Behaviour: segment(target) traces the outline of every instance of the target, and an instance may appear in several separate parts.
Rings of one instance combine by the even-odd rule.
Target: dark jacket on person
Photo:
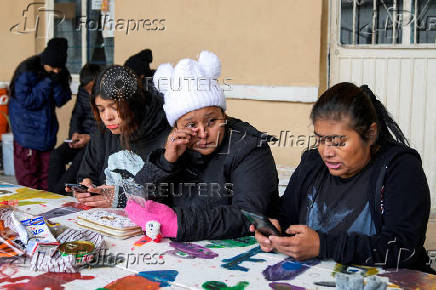
[[[11,125],[14,136],[14,140],[23,147],[41,151],[47,151],[52,150],[56,143],[56,137],[59,126],[55,111],[55,106],[60,107],[71,99],[71,91],[68,80],[62,82],[53,74],[47,74],[42,67],[40,55],[36,55],[22,62],[17,68],[11,82],[11,97],[9,103],[9,113]],[[70,76],[65,67],[59,74],[62,76],[68,75],[68,77],[63,77],[64,80]]]
[[[86,134],[90,134],[94,130],[96,126],[96,122],[91,108],[90,99],[89,93],[81,86],[78,91],[75,105],[73,109],[71,118],[70,122],[69,137],[71,138],[73,133]]]
[[[170,127],[168,123],[164,112],[162,108],[163,102],[158,96],[151,95],[147,100],[145,118],[141,123],[135,135],[131,137],[129,150],[121,144],[121,136],[112,134],[109,129],[105,128],[104,131],[97,129],[91,135],[90,143],[88,145],[78,173],[78,180],[79,182],[86,178],[90,178],[95,185],[116,185],[116,192],[113,204],[114,207],[125,207],[126,202],[126,198],[122,188],[122,180],[134,176],[142,168],[149,153],[158,148],[162,148],[170,131]]]
[[[225,131],[225,135],[221,143],[211,155],[203,156],[198,152],[189,150],[182,154],[178,161],[174,163],[168,163],[164,157],[164,149],[154,151],[149,157],[149,161],[135,177],[135,181],[144,186],[149,198],[153,192],[157,198],[166,197],[166,203],[174,209],[177,215],[178,229],[176,240],[181,241],[193,241],[197,240],[234,238],[250,234],[249,229],[250,224],[240,212],[240,207],[253,212],[266,214],[267,209],[272,201],[278,197],[278,180],[276,168],[270,148],[260,132],[248,124],[236,119],[229,118]]]
[[[390,143],[380,149],[372,160],[374,162],[367,191],[367,196],[370,207],[371,216],[376,228],[376,234],[371,236],[353,233],[331,234],[317,231],[320,239],[320,248],[319,257],[323,259],[333,259],[338,263],[382,266],[386,268],[408,268],[429,271],[427,254],[423,246],[425,237],[430,207],[430,196],[426,178],[422,168],[420,156],[415,150],[396,143]],[[299,224],[299,217],[303,202],[311,187],[315,186],[318,191],[321,185],[318,179],[328,170],[321,158],[317,150],[309,150],[303,154],[299,165],[291,177],[286,190],[273,211],[283,230],[292,225]]]

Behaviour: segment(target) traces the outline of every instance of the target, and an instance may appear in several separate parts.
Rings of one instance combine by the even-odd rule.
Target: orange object
[[[7,84],[3,83],[0,83],[0,142],[1,140],[1,134],[9,133],[8,132],[9,127],[8,116],[8,105],[9,99],[7,87]]]

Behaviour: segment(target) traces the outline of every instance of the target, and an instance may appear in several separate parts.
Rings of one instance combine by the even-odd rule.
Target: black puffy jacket
[[[405,268],[416,269],[431,272],[430,268],[425,264],[429,262],[427,254],[423,246],[425,237],[430,208],[430,196],[426,177],[422,168],[420,156],[415,150],[395,143],[391,143],[384,146],[375,156],[373,168],[369,183],[369,188],[367,195],[371,211],[371,215],[376,227],[376,234],[371,236],[360,234],[349,234],[345,233],[338,235],[318,232],[320,240],[320,250],[319,257],[325,259],[333,259],[338,263],[382,266],[386,268]],[[299,224],[299,216],[303,201],[311,186],[318,184],[317,177],[322,176],[327,169],[316,149],[304,152],[299,165],[292,176],[284,194],[280,199],[272,212],[277,213],[273,216],[278,219],[283,230],[292,225]]]
[[[236,119],[229,118],[226,128],[226,134],[221,144],[211,155],[205,156],[193,151],[186,151],[176,163],[168,163],[164,157],[164,149],[154,151],[149,157],[149,160],[135,177],[136,182],[145,186],[148,192],[153,192],[166,199],[166,203],[174,209],[177,215],[178,229],[176,240],[181,241],[193,241],[197,240],[234,238],[250,234],[249,229],[250,224],[240,212],[240,207],[255,212],[266,214],[270,203],[278,197],[278,180],[276,168],[271,151],[265,140],[264,135],[248,124]]]

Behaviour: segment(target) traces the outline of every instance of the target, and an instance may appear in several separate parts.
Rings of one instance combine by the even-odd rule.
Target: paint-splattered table
[[[25,265],[13,263],[3,263],[0,267],[0,289],[94,289],[98,288],[117,289],[275,289],[324,289],[320,286],[316,286],[313,282],[334,281],[334,271],[349,272],[360,271],[367,276],[377,274],[390,282],[404,288],[436,289],[436,277],[419,272],[403,270],[396,272],[388,272],[378,269],[366,267],[347,267],[328,261],[313,260],[302,263],[296,262],[280,254],[263,253],[256,244],[252,236],[233,240],[211,241],[204,241],[193,243],[177,243],[166,240],[160,243],[150,243],[140,246],[133,246],[139,237],[122,240],[105,238],[109,249],[104,255],[124,258],[124,262],[111,267],[84,269],[75,274],[33,272]],[[0,184],[0,201],[11,200],[19,200],[19,209],[35,215],[44,215],[52,221],[74,228],[79,228],[75,223],[77,212],[81,210],[73,198],[35,190],[19,186]]]

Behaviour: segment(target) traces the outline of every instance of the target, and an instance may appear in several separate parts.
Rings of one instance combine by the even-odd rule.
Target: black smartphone
[[[271,222],[268,218],[260,214],[255,213],[242,209],[240,209],[241,213],[252,223],[259,232],[266,236],[274,235],[277,236],[289,236],[289,235],[281,233]]]
[[[81,184],[67,183],[66,182],[65,187],[67,187],[73,190],[74,191],[81,193],[89,192],[88,191],[88,187],[84,185]]]

